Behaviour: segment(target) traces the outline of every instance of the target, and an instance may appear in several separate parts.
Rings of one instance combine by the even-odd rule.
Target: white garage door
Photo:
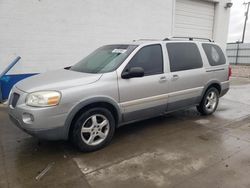
[[[215,3],[199,0],[176,0],[176,4],[174,32],[174,36],[187,36],[196,37],[213,38],[214,13]]]

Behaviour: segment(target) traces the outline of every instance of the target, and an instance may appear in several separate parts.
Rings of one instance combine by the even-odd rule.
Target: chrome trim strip
[[[123,107],[127,107],[135,105],[138,105],[142,103],[152,102],[154,101],[166,99],[168,98],[168,94],[161,94],[163,95],[159,95],[145,98],[133,100],[126,102],[121,103],[119,104]]]
[[[204,88],[202,87],[196,87],[198,88],[194,88],[183,90],[170,93],[169,92],[169,96],[177,96],[191,93],[197,91],[201,90]]]
[[[225,70],[225,68],[222,68],[218,69],[206,70],[206,72],[214,72],[218,71]]]
[[[156,96],[148,97],[140,99],[133,100],[125,102],[120,103],[121,107],[127,107],[135,105],[140,105],[138,104],[152,102],[160,100],[168,99],[168,97],[175,96],[183,95],[186,94],[201,90],[204,88],[202,87],[198,87],[196,88],[188,89],[180,91],[178,91],[170,93],[158,95]]]

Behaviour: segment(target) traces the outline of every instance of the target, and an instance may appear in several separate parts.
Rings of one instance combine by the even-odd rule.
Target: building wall
[[[217,3],[215,3],[215,9],[214,24],[213,35],[213,39],[218,43],[225,49],[226,49],[226,45],[228,34],[229,21],[230,13],[230,8],[225,8],[226,3],[231,2],[231,0],[221,0]]]
[[[115,0],[73,0],[69,1],[65,0],[0,0],[0,72],[18,55],[22,57],[21,61],[14,67],[10,73],[39,73],[68,66],[77,62],[90,52],[99,46],[111,43],[116,43],[132,41],[133,39],[148,38],[162,39],[168,36],[174,35],[175,0],[159,0],[155,1],[149,0],[129,0],[125,1]],[[222,45],[226,44],[228,20],[229,20],[229,10],[223,8],[226,0],[221,0],[220,3],[216,3],[213,34],[213,38]]]
[[[172,29],[172,21],[173,9],[172,0],[159,0],[155,1],[149,0],[128,0],[124,1],[112,0],[51,0],[0,0],[0,7],[0,71],[15,57],[19,55],[22,57],[20,63],[15,66],[12,72],[24,73],[31,72],[44,72],[52,69],[56,69],[73,64],[80,60],[87,54],[101,45],[112,43],[126,42],[142,38],[163,38],[171,35]]]

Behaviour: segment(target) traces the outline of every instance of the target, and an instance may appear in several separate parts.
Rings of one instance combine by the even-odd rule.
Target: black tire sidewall
[[[205,94],[200,104],[197,109],[198,109],[199,112],[204,115],[208,115],[213,114],[216,110],[219,103],[219,92],[216,88],[212,87],[208,89]],[[216,93],[217,98],[217,102],[215,108],[214,107],[213,111],[208,111],[206,107],[206,99],[209,93],[212,92],[212,91]]]
[[[72,140],[75,146],[81,151],[88,152],[97,150],[103,147],[108,144],[111,140],[114,134],[115,130],[115,120],[112,114],[108,109],[96,107],[88,110],[84,112],[79,116],[75,122],[72,133]],[[81,134],[81,130],[83,123],[91,116],[95,114],[100,114],[106,117],[109,121],[110,129],[108,134],[105,140],[99,144],[94,146],[89,145],[85,143],[82,139]]]

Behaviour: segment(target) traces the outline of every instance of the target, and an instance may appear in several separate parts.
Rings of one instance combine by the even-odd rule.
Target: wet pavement
[[[40,141],[24,133],[9,122],[5,106],[0,106],[0,188],[11,187],[79,187],[100,187],[104,188],[121,187],[154,187],[209,188],[214,187],[237,188],[250,187],[250,89],[250,79],[233,78],[230,92],[220,100],[219,107],[215,114],[207,117],[199,115],[194,108],[188,109],[145,121],[128,125],[118,129],[114,138],[110,145],[103,149],[92,153],[80,153],[67,142],[56,142]]]

